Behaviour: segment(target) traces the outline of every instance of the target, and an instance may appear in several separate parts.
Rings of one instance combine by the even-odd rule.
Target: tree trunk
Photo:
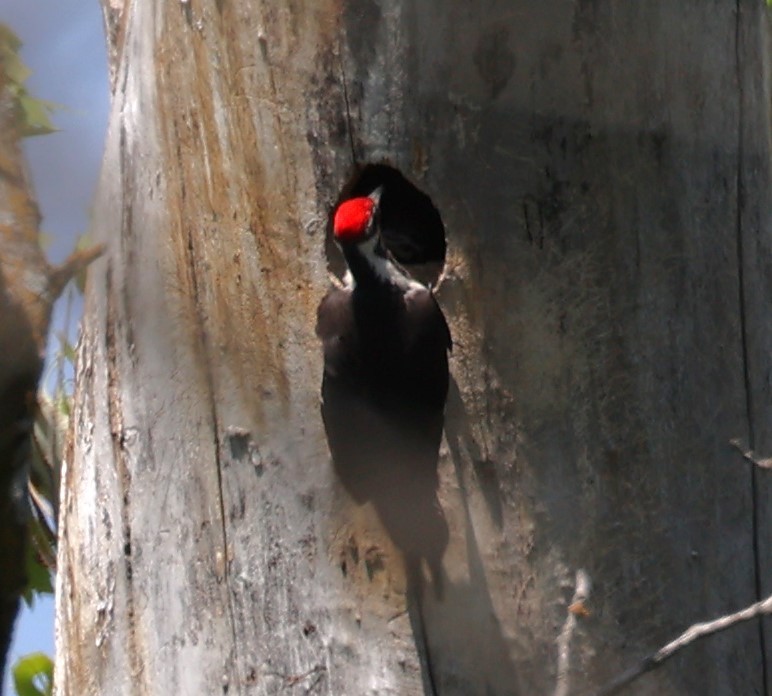
[[[762,2],[545,2],[300,2],[105,2],[113,60],[113,106],[93,233],[109,250],[91,274],[78,371],[74,444],[64,478],[58,588],[58,694],[275,694],[284,688],[331,694],[547,694],[555,687],[559,637],[580,567],[593,579],[593,592],[569,647],[570,693],[596,688],[689,624],[742,606],[771,591],[769,483],[727,445],[735,437],[764,453],[772,450],[768,290],[770,267],[769,30]],[[354,506],[334,478],[319,413],[320,351],[314,332],[316,306],[328,286],[327,216],[356,163],[388,162],[431,196],[447,225],[448,259],[438,296],[454,335],[451,387],[440,463],[441,501],[450,530],[443,598],[426,593],[420,611],[428,658],[407,605],[402,561],[368,505]],[[697,646],[641,682],[636,694],[765,693],[768,653],[760,626],[749,623]]]

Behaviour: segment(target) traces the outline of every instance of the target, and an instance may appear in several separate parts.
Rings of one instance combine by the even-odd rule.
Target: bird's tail
[[[423,605],[424,580],[421,568],[421,558],[413,554],[404,554],[406,581],[406,596],[408,613],[421,669],[425,696],[438,696],[436,683],[426,631],[426,623],[424,619]]]

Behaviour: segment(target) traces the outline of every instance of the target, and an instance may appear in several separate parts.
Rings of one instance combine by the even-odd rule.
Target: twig
[[[772,469],[772,458],[757,459],[752,449],[745,449],[742,445],[740,439],[734,439],[729,442],[734,448],[738,450],[745,460],[763,469]]]
[[[327,671],[325,665],[316,665],[302,674],[290,676],[286,676],[285,679],[286,685],[291,687],[297,685],[310,677],[322,674]],[[314,684],[317,683],[315,679]]]
[[[599,692],[597,696],[611,696],[618,693],[625,687],[644,674],[660,666],[677,652],[692,643],[702,638],[727,629],[737,623],[744,622],[763,615],[772,614],[772,594],[770,596],[735,613],[723,616],[712,621],[695,624],[689,628],[685,632],[653,654],[647,657],[636,666],[623,673]]]
[[[568,696],[569,690],[570,650],[570,643],[577,624],[577,617],[586,615],[587,611],[584,606],[584,602],[589,598],[591,586],[589,575],[580,568],[576,573],[576,580],[575,591],[571,603],[568,608],[568,614],[562,630],[557,641],[558,645],[557,680],[554,696]]]
[[[265,671],[264,674],[281,679],[283,681],[285,688],[290,688],[298,685],[311,677],[315,677],[307,692],[316,685],[321,677],[328,670],[323,664],[318,664],[301,674],[293,675],[286,674],[276,671]]]
[[[52,269],[49,276],[49,289],[52,301],[57,299],[69,281],[84,269],[104,252],[104,248],[101,244],[85,249],[80,249],[72,252],[62,264]]]

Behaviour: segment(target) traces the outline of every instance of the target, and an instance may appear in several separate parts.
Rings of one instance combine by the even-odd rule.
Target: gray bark
[[[65,474],[59,563],[57,689],[60,694],[243,693],[422,694],[424,681],[405,607],[405,580],[400,559],[369,508],[351,504],[334,480],[319,414],[320,352],[314,335],[315,309],[328,284],[325,232],[328,213],[355,162],[389,161],[431,195],[447,226],[449,253],[438,296],[455,338],[439,495],[451,530],[444,599],[424,598],[423,615],[434,680],[440,694],[545,694],[555,688],[558,640],[579,567],[594,580],[588,616],[578,620],[571,645],[569,694],[597,687],[690,624],[740,607],[771,591],[769,482],[727,444],[738,437],[764,455],[772,450],[770,399],[769,36],[763,3],[553,1],[485,2],[201,2],[110,3],[109,34],[114,62],[114,102],[92,234],[110,250],[91,272],[79,365],[74,447]],[[697,645],[636,686],[640,694],[764,693],[764,635],[750,623]]]

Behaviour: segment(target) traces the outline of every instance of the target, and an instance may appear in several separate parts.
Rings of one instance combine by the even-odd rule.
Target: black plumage
[[[426,559],[438,588],[440,561],[448,540],[448,528],[437,497],[437,465],[448,385],[448,354],[452,344],[447,322],[431,291],[410,278],[390,257],[380,241],[376,209],[360,237],[339,239],[351,276],[348,286],[330,290],[318,308],[317,333],[323,345],[322,415],[336,473],[346,489],[357,502],[371,501],[392,541],[410,559]]]

